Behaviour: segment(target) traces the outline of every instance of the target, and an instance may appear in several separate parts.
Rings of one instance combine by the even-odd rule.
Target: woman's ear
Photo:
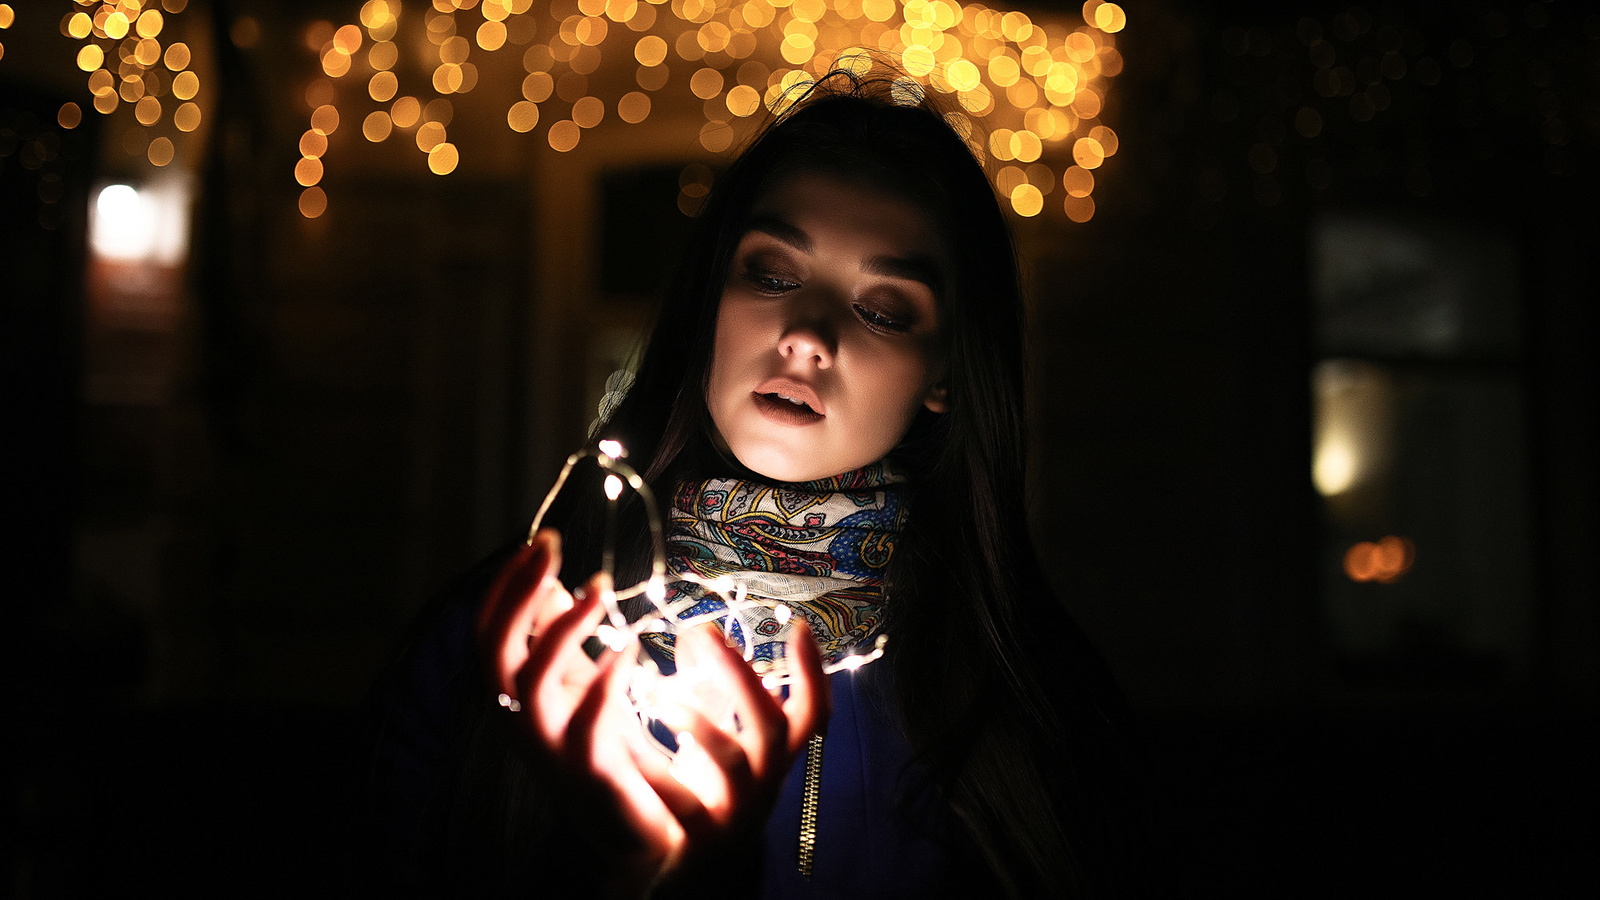
[[[929,410],[935,413],[944,413],[948,411],[948,390],[942,383],[935,383],[928,391],[923,400],[923,405]]]

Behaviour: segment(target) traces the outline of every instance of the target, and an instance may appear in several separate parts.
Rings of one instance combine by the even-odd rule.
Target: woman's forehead
[[[907,258],[925,258],[942,268],[947,263],[947,251],[935,225],[937,219],[921,205],[862,178],[849,178],[827,172],[802,170],[775,178],[758,196],[741,234],[756,230],[771,234],[802,249],[819,241],[851,241],[862,245],[862,251]]]

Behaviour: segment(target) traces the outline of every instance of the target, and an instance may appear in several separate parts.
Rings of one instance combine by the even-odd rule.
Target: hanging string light
[[[1094,215],[1094,171],[1118,150],[1117,134],[1101,122],[1110,81],[1123,68],[1115,37],[1126,25],[1125,11],[1115,3],[1087,0],[1079,27],[1037,21],[1022,12],[940,0],[433,0],[424,10],[416,54],[405,55],[397,42],[403,11],[401,0],[366,0],[356,21],[337,28],[322,22],[307,35],[328,80],[363,79],[375,108],[359,117],[363,136],[375,143],[409,131],[434,174],[449,174],[460,164],[460,149],[449,139],[450,97],[479,87],[478,60],[497,52],[521,52],[523,79],[505,114],[508,127],[519,133],[541,133],[552,150],[569,153],[582,144],[585,134],[613,117],[634,126],[663,104],[701,106],[700,145],[710,153],[726,152],[754,127],[758,112],[776,112],[822,74],[841,67],[861,74],[885,59],[900,73],[908,103],[928,88],[952,96],[960,105],[951,122],[990,166],[997,189],[1018,215],[1037,216],[1054,193],[1067,217],[1082,223]],[[326,207],[320,183],[326,142],[313,139],[294,175],[315,202],[300,204],[308,216]],[[327,136],[340,122],[332,93],[313,109],[308,135]],[[425,87],[416,85],[401,59],[418,55],[428,68]]]
[[[75,0],[60,22],[61,34],[81,42],[76,54],[76,67],[85,72],[94,110],[109,116],[121,109],[131,109],[133,124],[124,131],[123,144],[131,155],[142,156],[159,168],[174,161],[180,137],[198,129],[203,115],[197,98],[201,92],[201,80],[191,68],[192,52],[185,42],[172,40],[169,19],[184,12],[188,0]],[[67,102],[57,116],[63,127],[76,127],[83,113],[76,102]]]
[[[650,570],[644,581],[601,594],[605,614],[593,636],[612,650],[636,649],[619,662],[627,667],[628,696],[654,745],[669,756],[679,751],[676,744],[651,731],[672,707],[695,707],[720,726],[732,725],[733,697],[727,686],[680,655],[672,672],[665,671],[645,644],[661,645],[663,636],[674,636],[700,624],[713,623],[758,673],[768,690],[782,689],[797,676],[783,657],[757,660],[756,637],[738,628],[737,620],[760,607],[770,614],[777,627],[761,639],[786,644],[793,623],[799,621],[784,599],[757,599],[746,594],[745,585],[726,575],[708,579],[690,571],[668,571],[665,537],[659,508],[651,488],[626,461],[626,451],[617,440],[601,440],[594,450],[581,450],[569,455],[529,526],[528,541],[531,545],[545,517],[577,466],[589,458],[606,474],[601,481],[606,509],[600,570],[606,584],[614,584],[617,507],[625,488],[635,492],[644,512],[651,542]],[[882,658],[888,638],[880,632],[822,665],[823,675],[855,669]],[[669,598],[668,582],[692,583],[718,599],[713,604],[696,595],[674,600]],[[643,596],[650,608],[630,621],[619,602]],[[502,693],[498,702],[515,711],[521,709],[520,702]]]

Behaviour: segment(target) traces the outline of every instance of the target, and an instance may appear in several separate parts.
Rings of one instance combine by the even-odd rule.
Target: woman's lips
[[[825,418],[825,410],[815,390],[809,385],[799,380],[785,377],[770,378],[758,385],[753,393],[754,402],[758,410],[769,420],[786,425],[800,426],[812,424]]]
[[[812,409],[809,405],[797,404],[786,398],[794,395],[779,392],[763,393],[757,392],[752,394],[757,409],[766,417],[782,424],[793,425],[808,425],[822,420],[824,416]]]

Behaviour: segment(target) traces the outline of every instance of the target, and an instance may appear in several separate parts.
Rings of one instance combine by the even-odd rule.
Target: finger
[[[728,645],[719,632],[710,626],[700,626],[683,633],[693,646],[692,655],[696,665],[709,669],[713,679],[729,690],[739,725],[736,735],[756,780],[786,769],[789,724],[780,705],[766,689],[759,677],[737,651]]]
[[[790,755],[796,755],[812,734],[825,732],[831,708],[831,695],[827,678],[822,672],[821,655],[808,623],[802,616],[798,621],[788,641],[787,656],[791,663],[790,697],[783,703],[783,711],[789,723],[788,738]]]
[[[507,616],[513,615],[513,602],[529,594],[546,577],[552,577],[559,570],[561,558],[561,542],[559,533],[552,529],[541,529],[524,544],[499,572],[488,593],[491,602],[485,604],[479,613],[475,628],[481,637],[497,633],[505,629]]]
[[[667,711],[662,720],[676,732],[679,749],[669,767],[669,773],[681,784],[693,792],[715,822],[725,825],[739,808],[753,804],[758,791],[746,753],[740,742],[718,727],[697,710],[675,706]]]
[[[500,691],[515,695],[514,675],[526,662],[529,654],[528,637],[539,609],[541,598],[556,593],[565,598],[565,591],[555,578],[560,564],[560,541],[555,531],[543,530],[503,569],[489,593],[479,615],[478,634],[486,655],[492,682]]]
[[[600,676],[582,648],[584,638],[593,631],[603,613],[598,597],[586,593],[576,599],[573,608],[554,617],[538,640],[533,641],[527,661],[516,673],[514,696],[530,711],[538,728],[540,736],[553,750],[563,745],[562,737],[575,704],[566,697],[573,688],[587,691]]]
[[[687,836],[695,837],[712,832],[718,823],[698,794],[675,774],[672,764],[658,752],[652,749],[636,749],[632,750],[635,763],[641,775]]]
[[[639,725],[626,698],[627,654],[636,651],[636,645],[602,655],[597,667],[598,673],[575,708],[567,727],[563,754],[569,773],[582,773],[606,786],[629,830],[644,840],[651,854],[664,858],[682,844],[681,827],[640,766],[647,754],[661,760],[659,754],[643,750]]]
[[[565,752],[569,762],[587,770],[595,769],[597,736],[600,732],[602,719],[608,711],[608,705],[625,697],[624,667],[620,663],[621,653],[607,651],[597,662],[597,673],[574,708],[565,729]]]
[[[550,621],[556,616],[572,608],[575,604],[574,599],[558,579],[558,568],[551,570],[547,579],[541,583],[536,590],[539,594],[534,601],[534,617],[528,628],[527,635],[534,640],[547,629]]]

